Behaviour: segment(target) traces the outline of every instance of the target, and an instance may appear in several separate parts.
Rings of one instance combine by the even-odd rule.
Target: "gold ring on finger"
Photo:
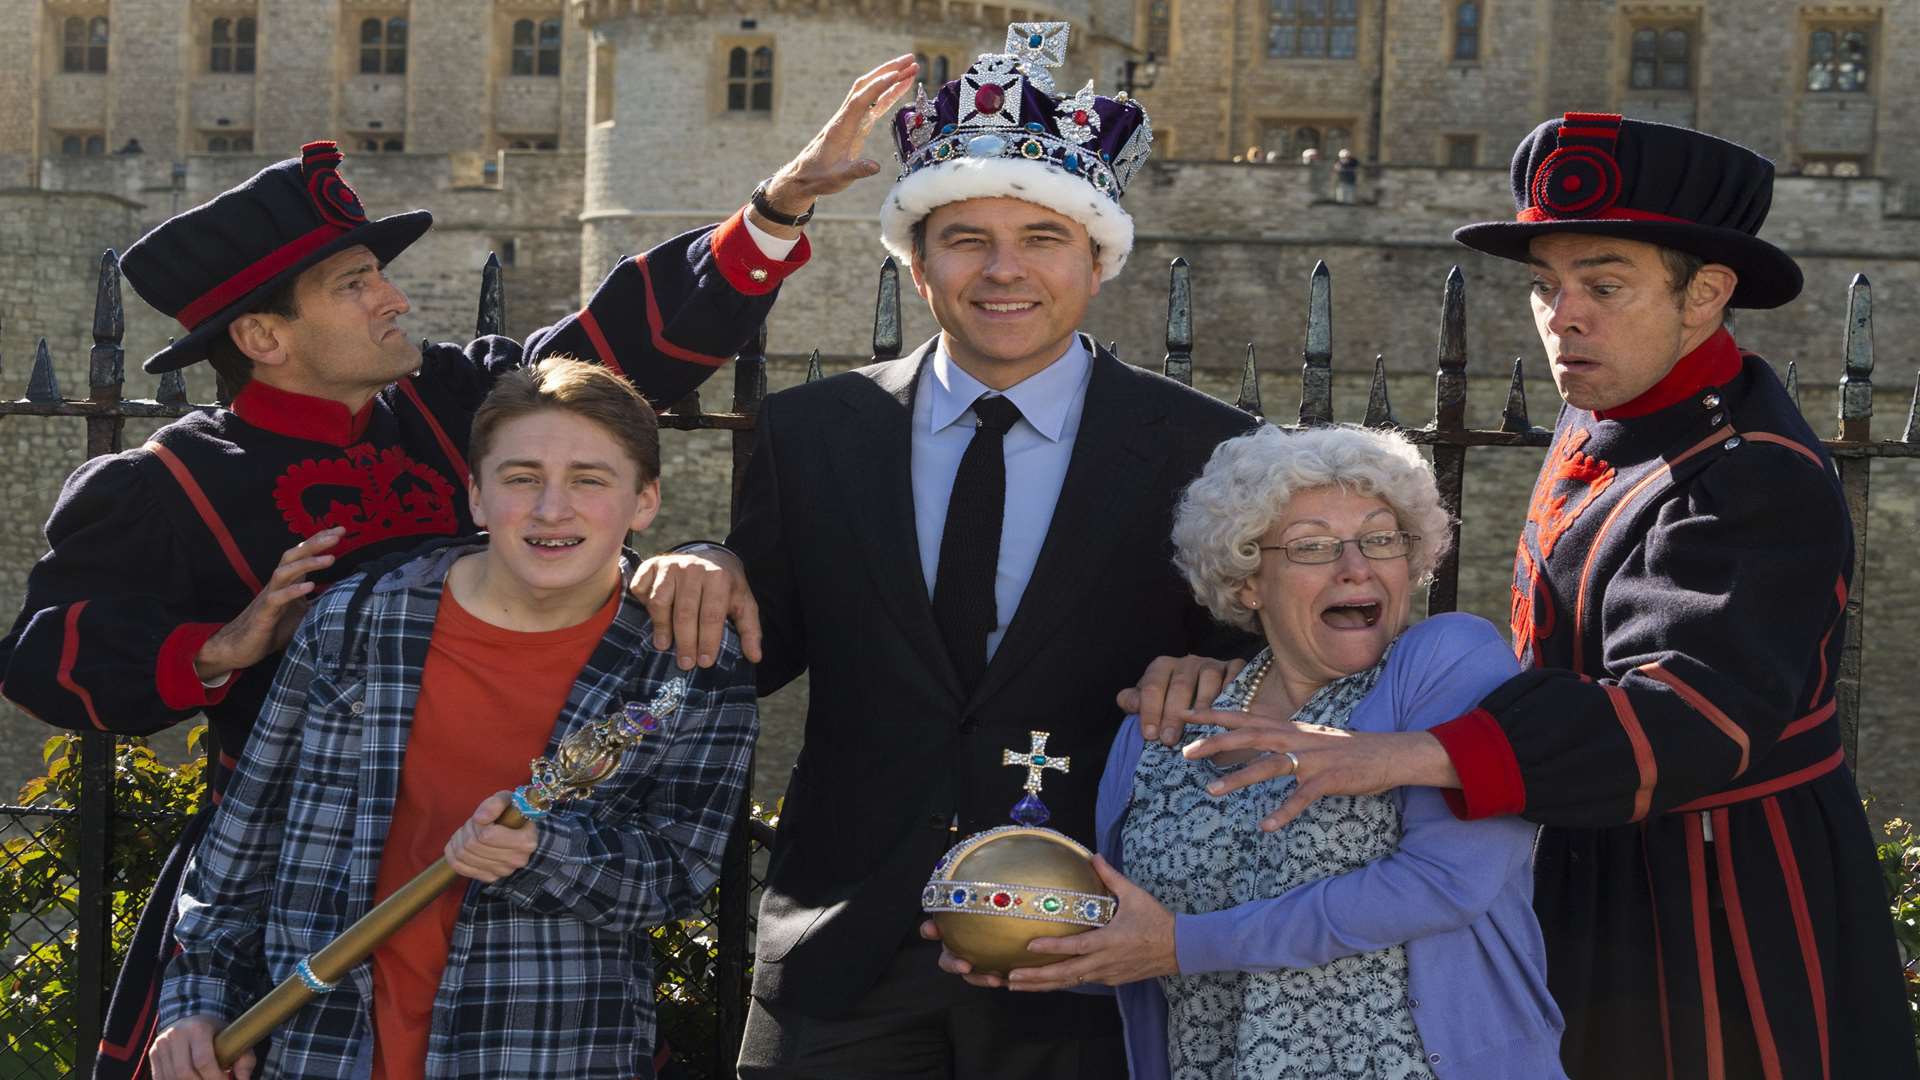
[[[1283,755],[1288,759],[1291,764],[1291,775],[1297,775],[1300,768],[1300,761],[1294,751],[1283,751]]]

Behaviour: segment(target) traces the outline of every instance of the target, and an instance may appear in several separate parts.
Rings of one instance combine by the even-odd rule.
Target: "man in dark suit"
[[[1138,104],[1092,96],[1057,97],[1045,75],[1065,50],[1066,24],[1015,24],[1005,54],[983,56],[963,77],[893,118],[904,170],[883,209],[883,241],[907,262],[943,333],[907,357],[780,392],[764,402],[738,524],[727,544],[655,560],[655,626],[686,641],[694,612],[756,613],[762,639],[761,694],[812,672],[805,742],[791,779],[760,918],[753,1000],[739,1069],[742,1077],[1118,1077],[1127,1071],[1112,1000],[1078,993],[1012,997],[939,971],[938,944],[918,938],[920,890],[938,857],[962,836],[1005,822],[1026,774],[1000,766],[1002,750],[1027,747],[1029,730],[1051,732],[1048,753],[1072,758],[1072,771],[1047,780],[1053,826],[1089,845],[1098,769],[1122,715],[1112,699],[1156,655],[1244,645],[1210,620],[1170,565],[1170,512],[1218,442],[1253,427],[1254,419],[1157,375],[1126,366],[1076,330],[1094,293],[1125,264],[1133,225],[1116,200],[1145,157],[1151,134]]]

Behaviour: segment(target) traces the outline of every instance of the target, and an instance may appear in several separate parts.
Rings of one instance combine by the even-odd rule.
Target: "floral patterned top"
[[[1173,1080],[1315,1080],[1331,1077],[1377,1080],[1432,1080],[1410,1007],[1405,946],[1395,945],[1303,969],[1215,972],[1160,979],[1169,1008],[1168,1055]],[[1284,777],[1219,797],[1209,796],[1205,785],[1227,770],[1208,761],[1188,761],[1175,750],[1150,742],[1140,756],[1122,834],[1122,853],[1129,877],[1175,913],[1206,913],[1278,895],[1297,886],[1353,870],[1396,849],[1402,832],[1399,811],[1388,795],[1323,797],[1277,835],[1262,834],[1257,823],[1289,794],[1294,780]],[[1346,727],[1354,707],[1372,690],[1386,664],[1385,656],[1373,667],[1322,686],[1294,719],[1334,727]],[[1215,709],[1242,709],[1269,654],[1263,652],[1215,699]]]

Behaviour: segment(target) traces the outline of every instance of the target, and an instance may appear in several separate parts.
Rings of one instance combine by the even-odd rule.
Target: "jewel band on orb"
[[[1037,889],[1027,886],[982,882],[970,882],[934,879],[923,888],[922,908],[929,913],[952,912],[989,914],[1008,917],[1097,928],[1107,925],[1114,916],[1118,904],[1113,897],[1059,889]]]

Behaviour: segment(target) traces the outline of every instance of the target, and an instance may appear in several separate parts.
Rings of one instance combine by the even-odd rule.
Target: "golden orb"
[[[960,842],[941,859],[923,892],[923,909],[932,914],[947,948],[982,973],[1004,974],[1014,968],[1042,966],[1065,958],[1027,952],[1027,943],[1042,937],[1072,936],[1109,923],[1115,911],[1115,898],[1107,892],[1091,863],[1092,854],[1076,841],[1054,830],[1012,824],[978,833]]]

